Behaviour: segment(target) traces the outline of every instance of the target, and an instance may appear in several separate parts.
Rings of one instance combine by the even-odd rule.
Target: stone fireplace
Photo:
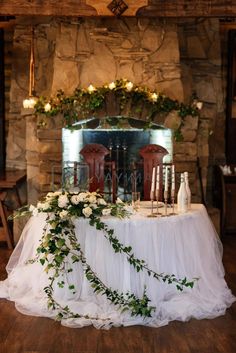
[[[87,87],[91,84],[100,86],[120,78],[126,78],[135,83],[163,93],[173,99],[189,103],[193,91],[197,91],[199,99],[205,103],[200,118],[187,116],[182,130],[183,142],[172,141],[173,159],[177,173],[189,171],[193,201],[201,200],[201,190],[198,176],[197,161],[199,157],[201,163],[204,189],[206,192],[209,158],[209,131],[217,131],[215,111],[221,112],[222,108],[213,96],[213,91],[217,88],[220,96],[221,83],[215,79],[211,88],[207,75],[208,67],[203,65],[208,60],[200,50],[201,41],[199,39],[203,32],[211,31],[207,43],[203,43],[207,53],[218,34],[217,20],[206,20],[205,25],[201,25],[201,33],[198,30],[197,25],[192,23],[180,24],[173,20],[168,20],[141,18],[87,18],[79,19],[66,18],[42,19],[38,18],[35,25],[35,55],[36,95],[54,96],[59,89],[71,94],[77,86]],[[35,116],[34,112],[28,109],[22,109],[22,101],[27,95],[30,37],[27,23],[22,19],[15,28],[13,45],[14,49],[13,71],[10,98],[9,129],[7,145],[7,166],[27,169],[28,193],[28,202],[33,203],[44,194],[51,189],[52,169],[57,170],[54,174],[54,182],[60,184],[62,160],[62,123],[59,115],[46,120],[44,116]],[[171,129],[178,123],[178,117],[171,113],[165,116],[155,116],[155,124]],[[192,51],[194,59],[199,66],[199,72],[191,70],[190,51]],[[104,116],[120,115],[114,111],[105,111]],[[145,112],[140,112],[134,119],[145,119]],[[213,64],[214,68],[220,70],[220,63],[217,58]],[[215,158],[222,158],[221,150]],[[214,77],[216,72],[210,72]],[[208,86],[203,85],[207,82]]]

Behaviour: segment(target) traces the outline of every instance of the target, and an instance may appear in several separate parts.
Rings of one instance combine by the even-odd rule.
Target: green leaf
[[[45,259],[42,259],[41,257],[40,261],[41,265],[44,265],[45,263]]]

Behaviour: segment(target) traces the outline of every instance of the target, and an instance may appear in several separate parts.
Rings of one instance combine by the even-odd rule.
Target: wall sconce
[[[23,101],[23,107],[27,109],[33,109],[37,101],[37,98],[35,94],[35,65],[34,46],[34,27],[31,27],[31,36],[30,55],[29,75],[29,93],[28,98]]]

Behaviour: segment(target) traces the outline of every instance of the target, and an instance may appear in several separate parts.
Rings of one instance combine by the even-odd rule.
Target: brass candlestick
[[[171,199],[172,213],[171,211],[170,215],[175,215],[178,213],[175,213],[175,191],[173,188],[171,191]]]
[[[168,192],[166,189],[164,192],[164,215],[163,213],[162,217],[167,217],[168,216],[167,211],[167,206],[168,196]]]
[[[160,215],[162,214],[159,212],[158,200],[159,202],[159,189],[156,189],[156,196],[157,206],[156,208],[157,210],[156,214],[157,216]]]
[[[150,193],[151,207],[151,214],[148,215],[148,217],[156,217],[156,216],[153,211],[153,207],[154,197],[154,191],[151,191]]]

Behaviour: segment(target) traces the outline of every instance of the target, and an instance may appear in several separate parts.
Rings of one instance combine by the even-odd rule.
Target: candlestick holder
[[[170,215],[167,214],[167,207],[168,195],[168,191],[164,191],[164,214],[162,214],[162,217],[166,217]]]
[[[156,215],[158,216],[163,214],[159,212],[159,207],[158,203],[159,199],[159,191],[157,188],[156,193],[156,199],[157,203],[156,210]]]
[[[154,197],[154,192],[151,192],[150,197],[151,195],[150,199],[151,197],[151,214],[150,214],[146,217],[156,217],[156,216],[153,211],[153,207]]]
[[[170,215],[177,215],[177,213],[175,213],[175,191],[173,188],[171,191],[171,201],[172,213],[171,211]]]

